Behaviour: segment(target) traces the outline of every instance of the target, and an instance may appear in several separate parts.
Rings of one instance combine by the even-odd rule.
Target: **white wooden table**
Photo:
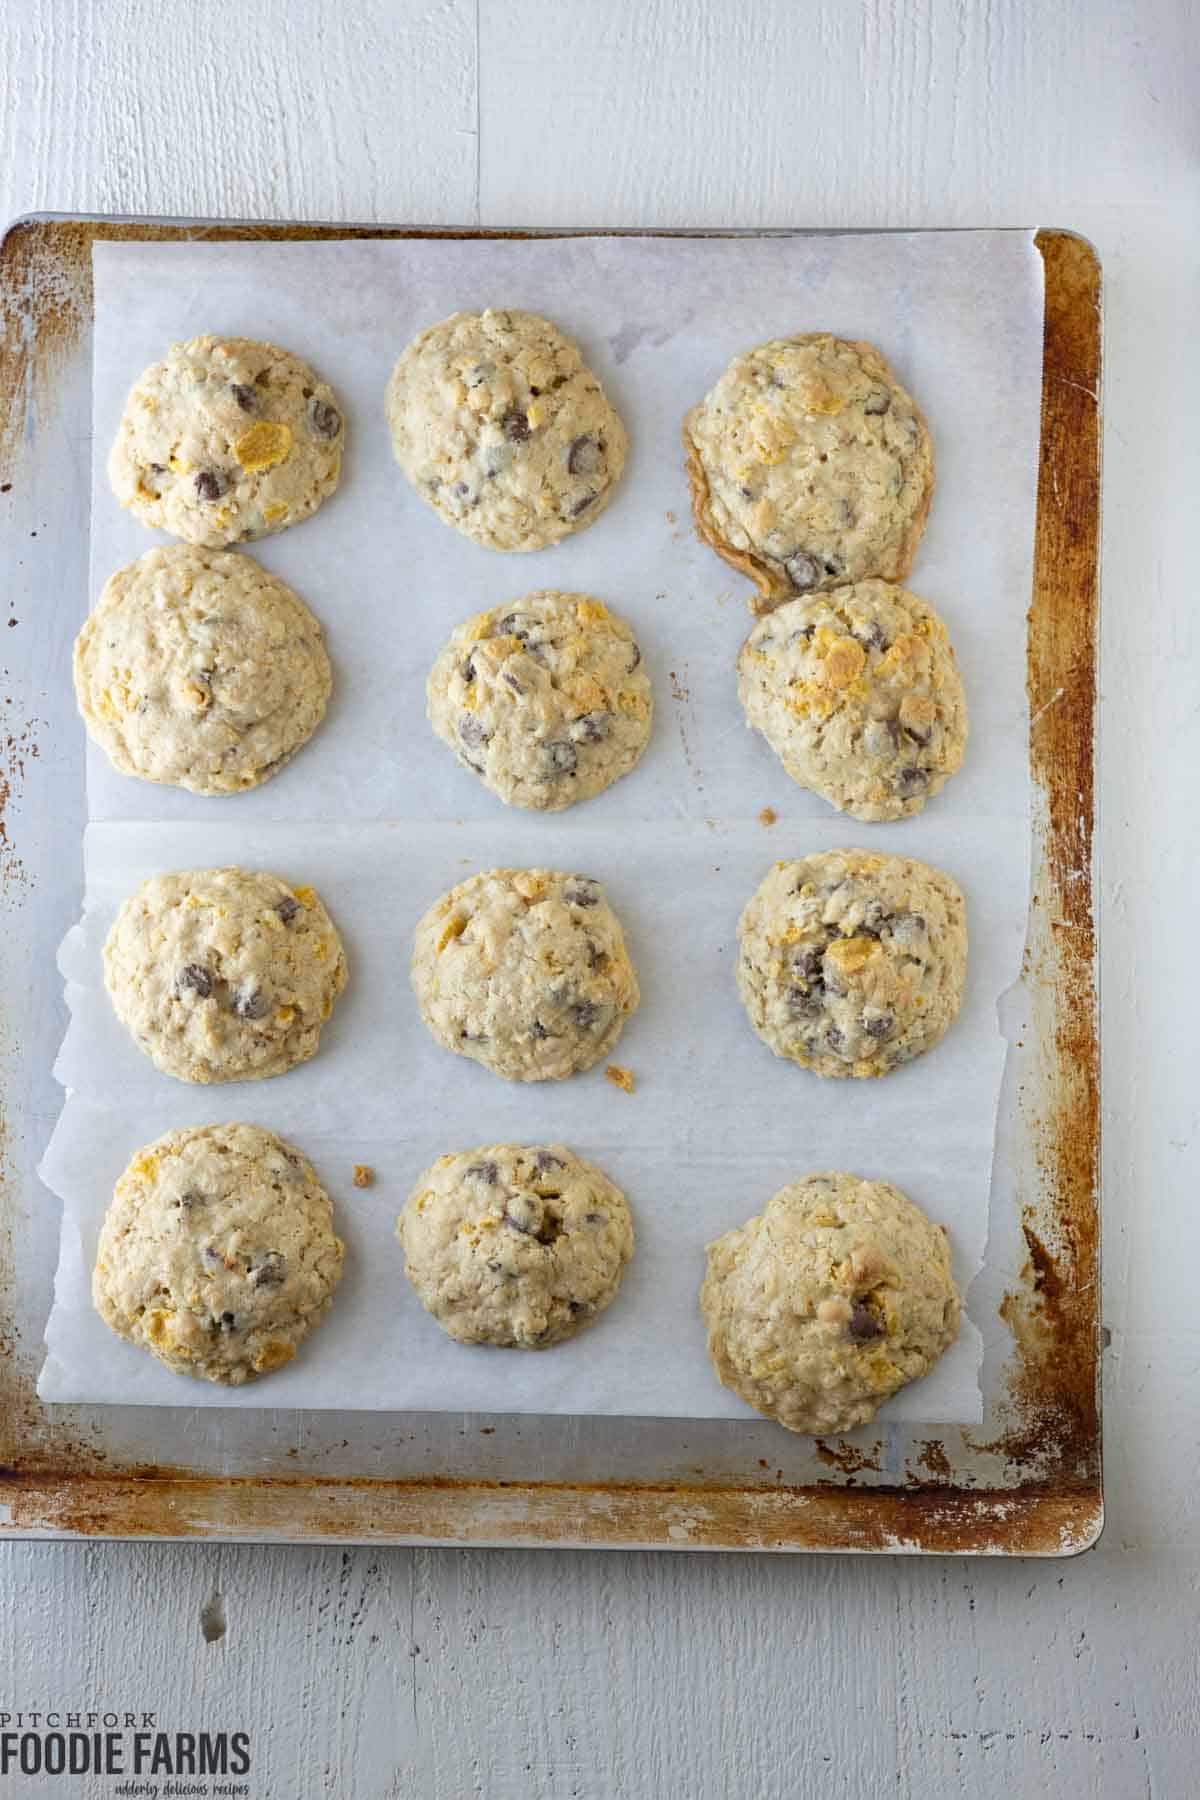
[[[1200,170],[1196,131],[1200,13],[1189,0],[356,0],[11,0],[0,11],[0,218],[35,209],[423,223],[888,226],[1067,225],[1093,238],[1106,265],[1107,359],[1100,865],[1105,1049],[1107,1536],[1073,1564],[92,1545],[0,1548],[0,1708],[105,1705],[154,1709],[168,1727],[251,1730],[254,1799],[597,1796],[1004,1795],[1189,1796],[1197,1792],[1200,1360],[1195,904],[1200,827],[1200,658],[1195,544],[1200,492]],[[18,1782],[15,1794],[108,1794],[114,1783]]]

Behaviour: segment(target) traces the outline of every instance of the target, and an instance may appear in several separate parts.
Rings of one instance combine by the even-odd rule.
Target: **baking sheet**
[[[294,766],[260,792],[219,803],[123,780],[90,752],[87,920],[63,950],[73,1016],[58,1073],[74,1090],[43,1171],[67,1207],[43,1398],[181,1403],[179,1380],[107,1334],[86,1303],[85,1270],[112,1180],[134,1146],[173,1124],[242,1115],[293,1134],[328,1180],[350,1248],[347,1277],[330,1319],[295,1365],[270,1379],[271,1404],[743,1416],[708,1371],[694,1302],[704,1240],[753,1211],[786,1178],[836,1163],[896,1179],[952,1229],[959,1279],[968,1283],[984,1253],[994,1113],[1004,1055],[994,1003],[1018,972],[1029,878],[1023,618],[1029,590],[1040,370],[1041,264],[1028,238],[961,233],[949,238],[96,246],[94,586],[153,539],[110,501],[102,466],[129,381],[170,340],[206,329],[276,337],[309,358],[339,389],[353,432],[342,491],[313,520],[252,552],[301,591],[326,623],[339,686],[328,722]],[[677,421],[735,350],[772,333],[821,324],[879,341],[928,410],[939,454],[940,488],[912,584],[946,613],[962,661],[974,726],[967,768],[916,822],[873,828],[849,823],[789,783],[769,751],[740,724],[732,665],[747,624],[742,583],[690,537]],[[394,354],[422,323],[488,301],[541,308],[576,333],[630,426],[634,446],[623,487],[606,516],[577,538],[531,558],[497,557],[450,533],[405,487],[390,461],[380,397]],[[736,914],[773,857],[859,841],[941,862],[968,889],[973,953],[965,1012],[939,1051],[880,1083],[828,1085],[776,1061],[749,1033],[732,988]],[[218,1091],[183,1088],[156,1073],[120,1034],[97,987],[96,947],[118,898],[150,868],[232,859],[315,882],[344,930],[356,973],[315,1062],[279,1081]],[[605,879],[629,931],[644,1000],[616,1055],[639,1075],[632,1099],[593,1074],[555,1087],[511,1088],[426,1038],[407,990],[407,935],[429,899],[473,868],[526,860],[582,868]],[[409,1296],[389,1230],[412,1177],[438,1152],[501,1136],[566,1139],[625,1185],[638,1218],[639,1248],[618,1303],[591,1333],[543,1357],[515,1358],[453,1346]],[[451,626],[469,613],[538,585],[589,588],[631,618],[655,680],[658,720],[653,746],[636,774],[587,806],[544,820],[504,811],[434,740],[423,720],[423,674]],[[891,1402],[890,1416],[952,1422],[978,1418],[978,1337],[971,1328],[931,1378]],[[187,1404],[264,1404],[262,1386],[235,1395],[189,1383]],[[347,1186],[352,1161],[376,1160],[382,1181],[364,1195]],[[764,804],[780,815],[770,832],[755,822]]]

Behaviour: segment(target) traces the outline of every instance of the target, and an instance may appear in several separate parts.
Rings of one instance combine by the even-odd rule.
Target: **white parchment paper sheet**
[[[306,597],[325,623],[338,682],[328,721],[294,765],[261,791],[218,802],[123,779],[90,747],[85,917],[61,953],[72,1017],[57,1069],[71,1094],[42,1171],[65,1202],[62,1259],[40,1392],[49,1400],[743,1416],[710,1374],[695,1306],[704,1241],[756,1210],[778,1185],[807,1169],[841,1166],[894,1179],[950,1228],[964,1286],[984,1255],[995,1108],[1004,1059],[995,1001],[1018,974],[1029,883],[1023,620],[1030,586],[1040,371],[1041,263],[1025,234],[748,239],[742,240],[577,239],[564,242],[97,246],[92,590],[153,538],[111,501],[103,466],[129,383],[170,342],[206,329],[276,339],[305,356],[340,392],[351,431],[342,491],[310,522],[250,550]],[[927,410],[938,451],[939,491],[911,584],[947,616],[964,671],[974,730],[966,768],[917,820],[874,829],[847,821],[795,786],[741,720],[732,665],[747,627],[743,583],[691,537],[678,420],[737,350],[776,333],[824,326],[877,341]],[[107,1333],[90,1308],[87,1275],[111,1185],[135,1147],[172,1125],[249,1117],[297,1139],[331,1188],[348,1248],[347,1273],[329,1319],[291,1367],[239,1393],[186,1384]],[[497,557],[451,532],[407,489],[392,462],[380,403],[391,361],[415,330],[455,309],[492,303],[541,309],[578,337],[630,427],[632,452],[620,493],[596,526],[544,554]],[[938,1051],[879,1083],[824,1083],[774,1059],[749,1032],[732,984],[736,915],[773,858],[857,842],[921,857],[953,872],[968,894],[973,955],[963,1015]],[[98,950],[118,901],[150,870],[226,862],[263,866],[317,886],[346,937],[353,974],[313,1063],[276,1081],[197,1090],[160,1076],[117,1027],[100,984]],[[438,1048],[420,1026],[406,976],[412,924],[437,893],[477,868],[512,863],[573,867],[603,878],[626,926],[644,996],[616,1054],[639,1078],[631,1099],[594,1072],[566,1083],[513,1087]],[[564,1140],[603,1165],[630,1195],[639,1245],[618,1301],[592,1332],[543,1356],[518,1356],[456,1347],[423,1313],[405,1284],[391,1224],[416,1174],[439,1152],[500,1138]],[[656,736],[638,772],[592,803],[548,819],[504,810],[436,741],[424,720],[423,677],[453,623],[484,606],[548,584],[596,592],[632,621],[656,686]],[[970,1326],[933,1375],[889,1404],[886,1415],[946,1423],[978,1418],[978,1334]],[[375,1163],[379,1184],[363,1193],[348,1182],[354,1161]]]

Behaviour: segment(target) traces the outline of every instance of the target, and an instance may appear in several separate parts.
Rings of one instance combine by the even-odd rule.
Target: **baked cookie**
[[[624,1194],[598,1169],[559,1144],[527,1147],[503,1144],[442,1156],[421,1176],[397,1222],[397,1235],[405,1251],[407,1275],[422,1303],[450,1336],[463,1343],[539,1349],[575,1336],[613,1301],[633,1251],[633,1225]]]
[[[845,1432],[868,1422],[884,1401],[906,1384],[925,1375],[959,1333],[960,1309],[946,1233],[894,1186],[841,1172],[810,1175],[779,1190],[756,1217],[710,1244],[699,1306],[708,1332],[708,1351],[720,1381],[756,1410],[793,1431],[820,1435]]]
[[[312,887],[293,888],[274,874],[229,867],[169,873],[148,878],[121,906],[104,946],[105,983],[118,1018],[162,1072],[192,1083],[207,1083],[259,1079],[280,1074],[315,1054],[322,1026],[347,981],[346,959],[337,930]]]
[[[74,644],[74,682],[79,707],[89,732],[121,773],[211,796],[257,787],[277,772],[310,737],[322,719],[333,681],[319,623],[293,591],[247,556],[176,544],[152,549],[110,578]]]
[[[639,647],[627,625],[588,595],[545,590],[477,615],[458,628],[435,662],[427,683],[428,716],[438,736],[506,803],[523,808],[557,811],[598,793],[633,768],[648,744],[653,696]]]
[[[903,588],[872,579],[822,595],[785,602],[755,625],[739,654],[739,693],[748,723],[763,734],[794,781],[856,818],[874,822],[914,815],[962,764],[968,726],[962,683],[944,623],[931,606]]]
[[[575,344],[546,319],[528,312],[490,309],[480,314],[458,313],[419,334],[398,358],[387,388],[386,410],[396,461],[419,495],[449,524],[486,547],[504,551],[530,551],[546,547],[591,523],[607,506],[624,465],[627,443],[625,428]]]
[[[118,1335],[148,1350],[174,1371],[234,1386],[286,1364],[327,1310],[341,1273],[344,1246],[333,1232],[331,1203],[307,1158],[265,1128],[236,1122],[171,1131],[137,1152],[118,1181],[101,1229],[92,1287],[94,1304],[107,1325]]]
[[[331,388],[293,354],[268,343],[206,335],[171,347],[165,358],[146,369],[128,396],[107,468],[115,497],[148,526],[165,530],[193,544],[216,548],[278,532],[312,514],[338,486],[345,435],[342,411]]]
[[[935,1046],[959,1012],[968,960],[965,902],[958,885],[944,872],[914,860],[848,848],[775,864],[744,909],[739,922],[738,990],[754,1029],[773,1052],[825,1077],[869,1077],[883,1075]]]
[[[699,534],[724,559],[757,583],[754,611],[764,611],[795,595],[878,577],[900,582],[908,575],[925,522],[935,481],[932,444],[923,415],[878,351],[869,344],[813,332],[771,341],[734,359],[704,400],[685,417],[684,439],[694,515]]]
[[[611,1051],[639,1000],[638,982],[618,922],[599,883],[585,876],[540,869],[500,869],[476,875],[443,895],[420,920],[415,933],[411,979],[424,1023],[442,1046],[478,1061],[505,1079],[520,1081],[558,1080],[588,1068]]]

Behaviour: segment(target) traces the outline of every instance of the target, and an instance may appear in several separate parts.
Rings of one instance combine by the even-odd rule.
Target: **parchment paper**
[[[71,1093],[42,1170],[65,1204],[62,1255],[40,1392],[48,1400],[744,1417],[710,1374],[695,1304],[705,1241],[757,1210],[778,1185],[809,1169],[839,1166],[893,1179],[949,1227],[964,1288],[983,1260],[996,1104],[1005,1054],[995,1003],[1019,972],[1028,892],[1029,811],[1023,654],[1035,496],[1042,296],[1040,260],[1028,236],[984,233],[740,240],[577,239],[570,242],[97,246],[92,590],[155,540],[111,500],[103,467],[128,385],[171,341],[206,330],[273,338],[303,354],[340,392],[351,432],[342,489],[312,520],[249,551],[294,585],[324,621],[335,666],[335,701],[317,737],[281,776],[258,792],[218,802],[124,779],[90,746],[85,916],[61,952],[72,1018],[56,1071]],[[911,584],[948,618],[973,715],[967,767],[916,821],[858,826],[792,785],[766,746],[742,726],[733,662],[748,625],[744,584],[691,536],[678,421],[736,351],[773,334],[824,326],[878,342],[927,411],[938,451],[939,491]],[[238,1393],[185,1383],[109,1334],[90,1308],[87,1276],[110,1187],[134,1148],[174,1124],[249,1117],[296,1139],[330,1188],[348,1247],[347,1272],[329,1318],[291,1367]],[[543,554],[499,557],[452,533],[407,489],[390,457],[381,397],[392,360],[416,330],[453,310],[491,303],[544,310],[577,337],[629,425],[633,449],[619,496],[593,528]],[[732,984],[736,915],[773,859],[850,842],[918,856],[951,871],[968,893],[972,959],[963,1014],[940,1048],[881,1082],[828,1084],[778,1061],[750,1033]],[[98,951],[118,901],[150,870],[225,862],[268,867],[318,888],[347,939],[352,977],[313,1062],[275,1081],[199,1090],[160,1076],[117,1026],[101,986]],[[615,1055],[638,1076],[631,1098],[593,1072],[565,1083],[512,1086],[437,1047],[420,1026],[406,975],[412,925],[433,897],[477,868],[526,862],[579,869],[603,879],[626,927],[644,998]],[[613,1309],[575,1343],[532,1357],[462,1348],[443,1336],[409,1292],[391,1226],[416,1175],[437,1153],[501,1138],[563,1140],[600,1163],[627,1191],[637,1219],[638,1250]],[[636,773],[587,805],[544,819],[505,809],[435,741],[424,719],[423,677],[453,623],[538,585],[589,590],[615,606],[636,627],[656,689],[655,740]],[[891,1401],[884,1416],[951,1423],[979,1418],[978,1335],[970,1324],[931,1377]],[[378,1185],[358,1192],[348,1178],[361,1160],[378,1167]]]

